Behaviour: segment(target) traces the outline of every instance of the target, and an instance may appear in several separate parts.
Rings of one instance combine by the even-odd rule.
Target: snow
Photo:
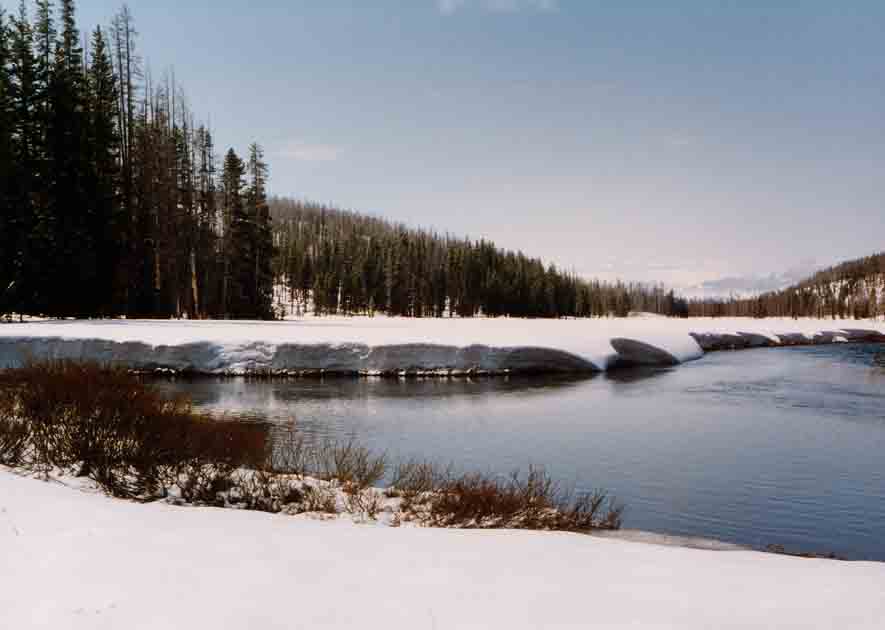
[[[885,334],[885,324],[880,320],[854,321],[726,318],[671,319],[645,316],[616,319],[529,320],[516,318],[428,319],[377,317],[308,317],[272,322],[159,320],[35,321],[0,325],[0,367],[16,365],[29,358],[73,358],[119,363],[135,368],[220,373],[317,371],[370,374],[389,373],[401,370],[440,373],[576,370],[605,370],[626,359],[642,363],[678,363],[700,358],[704,351],[690,334],[697,334],[707,349],[723,343],[730,348],[735,340],[746,339],[738,345],[761,345],[767,341],[792,343],[829,342],[862,338],[864,330]],[[620,339],[620,356],[611,343]]]
[[[397,629],[524,628],[798,628],[851,628],[857,630],[880,628],[885,614],[885,564],[804,559],[746,551],[709,551],[566,533],[398,528],[241,511],[126,502],[0,471],[0,628],[67,630],[199,628],[376,628]]]

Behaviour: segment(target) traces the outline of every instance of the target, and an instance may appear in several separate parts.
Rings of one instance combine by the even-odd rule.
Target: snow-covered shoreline
[[[382,375],[411,374],[445,376],[531,372],[600,372],[628,363],[676,364],[700,358],[705,352],[718,349],[885,339],[885,322],[873,320],[815,320],[723,318],[670,319],[650,316],[621,319],[533,320],[510,318],[484,319],[419,319],[376,317],[307,317],[276,322],[149,320],[40,321],[0,325],[0,367],[16,366],[29,359],[66,358],[118,364],[135,369],[211,374],[329,374]]]
[[[885,564],[805,559],[748,551],[709,551],[557,532],[455,530],[408,527],[393,528],[340,520],[326,521],[235,510],[132,503],[0,471],[0,626],[19,629],[56,628],[99,630],[117,628],[424,628],[758,628],[879,628],[885,615]]]

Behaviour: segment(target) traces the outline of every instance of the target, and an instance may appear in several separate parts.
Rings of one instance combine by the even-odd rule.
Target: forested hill
[[[277,248],[275,276],[288,289],[285,298],[290,310],[349,314],[372,313],[419,317],[455,315],[554,317],[626,316],[630,311],[645,311],[668,315],[685,315],[688,305],[660,286],[588,280],[520,252],[502,250],[490,241],[469,239],[417,229],[358,213],[282,198],[269,199],[274,228],[274,241]]]
[[[820,271],[805,280],[783,290],[764,293],[754,298],[722,300],[696,300],[689,303],[689,313],[694,316],[738,316],[767,317],[771,316],[794,317],[869,318],[885,314],[885,252],[835,265]]]

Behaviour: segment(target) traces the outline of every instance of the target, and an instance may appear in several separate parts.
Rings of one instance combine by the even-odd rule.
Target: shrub
[[[175,468],[176,474],[168,479],[167,485],[177,485],[184,500],[190,503],[223,507],[226,503],[223,494],[228,492],[235,486],[235,482],[232,478],[233,469],[229,466],[222,463],[201,461],[196,459],[184,462]]]
[[[207,484],[205,464],[220,467],[213,476],[220,477],[221,469],[262,463],[267,457],[267,430],[264,426],[217,420],[193,412],[189,402],[182,398],[167,398],[135,376],[120,368],[66,361],[53,361],[0,372],[0,419],[12,419],[24,434],[24,446],[3,448],[10,451],[19,450],[18,463],[46,473],[54,467],[67,468],[77,466],[77,474],[91,477],[109,494],[121,497],[147,499],[163,495],[183,472],[187,492],[204,496]]]
[[[367,449],[357,444],[352,438],[346,442],[327,442],[318,449],[316,455],[316,465],[317,473],[327,480],[337,480],[345,491],[354,492],[366,489],[379,482],[385,475],[387,468],[387,459],[385,454],[375,456]]]
[[[304,436],[296,431],[293,427],[275,427],[273,438],[273,446],[268,455],[267,467],[274,472],[291,475],[301,478],[310,473],[315,466],[315,452],[308,445]]]
[[[25,450],[27,438],[27,434],[25,425],[11,418],[0,415],[0,465],[16,466],[21,463]]]
[[[229,502],[233,505],[245,509],[277,513],[288,507],[293,511],[300,512],[304,511],[302,504],[305,500],[305,493],[301,483],[289,476],[265,470],[240,470],[234,477],[234,481],[231,491],[228,495]]]
[[[405,498],[413,498],[421,494],[434,491],[444,480],[451,477],[451,469],[442,471],[432,462],[424,460],[407,460],[398,464],[393,470],[389,493],[393,496],[401,496]]]
[[[623,509],[601,491],[579,496],[574,500],[568,493],[562,492],[557,485],[542,469],[530,468],[528,474],[523,477],[516,471],[506,481],[477,474],[467,474],[446,480],[432,492],[425,494],[420,506],[419,517],[433,525],[446,527],[544,529],[583,531],[594,529],[616,529],[620,527]]]
[[[366,518],[375,519],[383,507],[383,494],[374,488],[369,488],[345,494],[345,508],[349,513]]]
[[[338,513],[337,496],[334,487],[328,484],[323,483],[311,484],[303,486],[304,498],[302,506],[305,512],[316,512],[334,514]]]
[[[604,490],[598,489],[590,493],[579,494],[573,501],[566,498],[560,500],[558,520],[554,525],[553,529],[565,529],[581,531],[593,529],[599,529],[616,530],[621,528],[625,506],[609,495]]]

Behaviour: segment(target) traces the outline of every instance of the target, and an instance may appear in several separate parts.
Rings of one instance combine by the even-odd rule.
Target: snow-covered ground
[[[718,342],[743,332],[755,341],[810,341],[815,337],[829,341],[855,338],[857,330],[873,330],[885,335],[885,324],[882,320],[732,319],[673,319],[651,316],[616,319],[530,320],[513,318],[427,319],[376,317],[308,317],[275,322],[156,320],[41,321],[0,324],[0,367],[15,365],[29,358],[74,358],[119,363],[135,368],[161,368],[212,373],[325,371],[376,374],[401,370],[441,372],[475,370],[495,372],[529,370],[608,370],[619,358],[611,340],[628,340],[615,344],[622,355],[637,360],[681,362],[699,358],[704,352],[690,333]]]
[[[880,629],[885,618],[885,564],[804,559],[746,551],[713,551],[664,546],[574,534],[545,532],[457,530],[361,525],[343,520],[323,521],[244,511],[126,502],[0,471],[0,627],[21,630],[40,628],[64,630],[213,628],[373,628],[398,629],[677,628]]]

